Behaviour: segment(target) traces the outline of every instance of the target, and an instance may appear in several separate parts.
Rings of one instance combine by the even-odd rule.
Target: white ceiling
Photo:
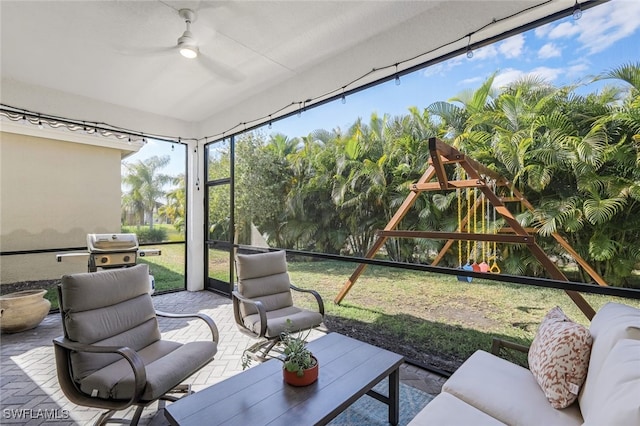
[[[249,126],[283,108],[279,115],[295,110],[301,101],[311,99],[315,102],[366,83],[394,74],[396,62],[400,71],[466,47],[472,32],[471,43],[477,43],[563,10],[572,9],[575,0],[356,1],[14,1],[0,0],[1,82],[0,98],[3,104],[72,119],[102,122],[149,134],[195,137],[218,135],[245,121]],[[195,60],[184,59],[174,48],[186,25],[177,13],[182,7],[197,10],[197,18],[190,29],[198,39],[201,56]],[[529,8],[518,16],[503,19]]]

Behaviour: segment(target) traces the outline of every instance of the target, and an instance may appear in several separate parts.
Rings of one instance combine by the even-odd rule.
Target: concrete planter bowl
[[[0,331],[3,333],[15,333],[25,331],[37,327],[44,318],[49,312],[51,305],[50,301],[43,297],[47,291],[43,289],[34,289],[15,292],[0,296]]]

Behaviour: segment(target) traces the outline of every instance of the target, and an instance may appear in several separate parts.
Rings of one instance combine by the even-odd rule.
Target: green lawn
[[[185,289],[185,244],[171,244],[169,245],[148,246],[142,248],[157,248],[161,250],[161,255],[141,258],[138,258],[138,263],[144,263],[149,264],[150,272],[154,277],[155,280],[156,292],[177,289]]]
[[[578,322],[588,326],[589,321],[562,290],[496,282],[475,279],[470,283],[457,281],[456,277],[413,271],[373,266],[368,267],[349,292],[340,305],[333,304],[333,300],[355,268],[355,264],[332,261],[313,262],[289,262],[289,269],[293,281],[297,286],[316,289],[323,297],[327,314],[369,324],[378,333],[386,334],[400,345],[408,345],[420,351],[425,351],[462,361],[478,349],[490,350],[491,338],[495,336],[527,345],[531,343],[541,319],[553,306],[560,306],[569,317]],[[617,301],[635,306],[640,308],[640,301],[588,294],[583,295],[596,310],[608,301]],[[521,357],[517,362],[525,363]]]

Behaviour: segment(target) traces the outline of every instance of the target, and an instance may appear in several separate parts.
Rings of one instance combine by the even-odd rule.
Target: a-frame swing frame
[[[495,186],[510,186],[509,182],[501,176],[437,138],[429,138],[430,165],[417,182],[411,185],[411,191],[384,229],[376,233],[376,239],[364,257],[373,258],[389,237],[438,239],[447,241],[432,263],[437,264],[456,240],[525,244],[554,280],[569,281],[535,241],[535,237],[517,221],[504,203],[517,201],[530,210],[535,209],[518,190],[511,188],[514,197],[506,198],[498,197],[486,180],[491,180]],[[396,230],[398,225],[423,191],[457,190],[464,188],[477,188],[485,199],[504,220],[507,226],[497,233],[490,234],[466,232],[465,228],[472,218],[472,214],[481,204],[479,197],[459,225],[458,232]],[[599,285],[607,286],[603,278],[581,257],[561,235],[553,233],[554,238],[585,270]],[[589,320],[595,315],[595,311],[579,292],[569,290],[564,290]],[[366,268],[367,264],[359,264],[334,300],[339,305],[356,281]],[[460,180],[448,180],[444,165],[457,163],[465,171],[468,179]],[[433,177],[437,177],[437,182],[432,182]]]

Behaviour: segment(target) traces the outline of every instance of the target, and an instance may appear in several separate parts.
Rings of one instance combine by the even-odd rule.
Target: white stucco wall
[[[117,148],[100,146],[8,132],[0,131],[0,251],[5,252],[86,246],[86,234],[91,233],[103,233],[120,232],[121,192],[121,158],[123,151]],[[65,273],[86,272],[86,262],[56,262],[55,252],[46,254],[6,256],[0,257],[0,283],[5,283],[58,278]]]

